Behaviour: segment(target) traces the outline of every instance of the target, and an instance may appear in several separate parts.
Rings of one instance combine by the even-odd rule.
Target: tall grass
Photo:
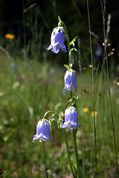
[[[110,119],[110,124],[112,132],[112,139],[113,141],[111,146],[114,152],[113,166],[113,170],[111,174],[112,176],[117,177],[119,176],[118,173],[118,162],[117,150],[116,131],[115,122],[116,118],[114,118],[114,108],[112,107],[113,103],[112,105],[113,99],[112,101],[111,85],[111,81],[110,76],[111,76],[109,67],[108,63],[109,61],[108,57],[107,46],[109,41],[109,37],[110,21],[109,22],[110,19],[106,19],[106,5],[106,1],[104,0],[105,1],[100,1],[101,5],[102,17],[103,28],[104,44],[104,53],[102,67],[100,74],[98,77],[98,81],[100,76],[100,80],[101,79],[98,85],[99,89],[100,88],[102,88],[102,96],[103,94],[102,101],[102,106],[101,110],[102,114],[102,121],[104,118],[104,124],[102,123],[99,125],[97,125],[97,123],[95,119],[94,120],[93,127],[94,125],[94,132],[93,130],[94,136],[94,158],[95,162],[94,169],[94,178],[95,176],[97,177],[100,171],[98,167],[99,163],[98,152],[99,148],[98,139],[98,129],[97,127],[101,126],[103,131],[104,137],[104,142],[101,143],[100,151],[101,150],[102,150],[104,146],[104,149],[103,151],[106,153],[106,141],[108,137],[107,131],[109,119]],[[94,68],[92,66],[92,90],[93,108],[99,109],[99,93],[100,89],[97,91],[96,87],[95,80],[97,77],[97,76],[94,72]],[[89,31],[90,47],[91,61],[91,65],[94,66],[94,61],[92,53],[93,49],[92,50],[92,45],[91,30],[90,13],[90,9],[88,0],[87,1],[87,11],[88,17]],[[103,176],[106,177],[110,176],[107,170],[105,169],[104,173],[103,171]],[[106,115],[105,116],[106,108],[110,114],[109,118],[108,119]],[[105,94],[107,91],[107,96],[105,96]],[[107,107],[106,102],[108,102],[108,106]],[[105,167],[107,163],[105,161]],[[106,20],[107,20],[107,24],[106,21]],[[95,74],[95,78],[94,76]]]
[[[41,143],[32,143],[32,137],[35,132],[35,126],[37,122],[43,115],[45,111],[54,109],[59,111],[62,110],[62,94],[61,87],[63,90],[63,82],[62,80],[64,71],[58,67],[45,63],[39,63],[35,61],[11,60],[13,61],[7,60],[5,56],[0,57],[1,68],[0,81],[1,86],[0,91],[1,95],[0,98],[1,102],[0,115],[0,138],[0,153],[1,166],[4,171],[4,177],[46,177],[45,165],[47,168],[48,177],[61,177],[70,174],[67,157],[65,150],[64,140],[60,131],[55,130],[50,141],[45,144],[45,163],[44,162],[44,154]],[[110,102],[107,88],[108,84],[107,80],[102,86],[103,79],[102,78],[102,74],[98,75],[95,80],[95,90],[97,91],[96,98],[96,110],[98,114],[95,118],[91,116],[91,112],[94,110],[92,97],[91,76],[91,72],[88,68],[87,71],[81,74],[78,80],[78,89],[79,99],[78,103],[79,119],[81,127],[78,131],[78,136],[77,136],[79,160],[81,169],[83,171],[82,175],[87,178],[94,174],[94,165],[95,157],[93,143],[94,134],[93,131],[93,126],[94,118],[96,123],[97,159],[97,173],[96,178],[101,176],[105,177],[110,174],[113,174],[115,167],[115,157],[113,141],[114,138],[112,132],[112,123],[110,117],[110,109],[109,111]],[[115,117],[115,133],[117,139],[118,121],[118,115],[119,117],[118,108],[119,104],[118,99],[118,88],[111,82],[113,113]],[[69,142],[70,148],[69,152],[72,160],[75,159],[72,148],[72,139],[71,137]],[[89,112],[84,114],[83,110],[84,105],[89,108]],[[119,145],[119,141],[116,146],[118,151]]]

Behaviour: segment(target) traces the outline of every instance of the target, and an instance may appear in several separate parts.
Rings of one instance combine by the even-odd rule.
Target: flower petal
[[[60,43],[60,47],[62,51],[66,53],[67,52],[66,47],[65,45],[61,45]]]
[[[59,52],[59,48],[57,44],[56,46],[53,46],[52,51],[57,54]]]
[[[51,136],[42,134],[41,137],[41,138],[43,141],[47,141],[50,137]]]
[[[45,49],[47,50],[51,50],[52,49],[52,45],[49,45],[49,47]]]
[[[50,137],[50,128],[48,120],[47,122],[46,120],[43,124],[42,128],[41,139],[45,141],[49,139]]]
[[[37,134],[33,136],[33,141],[40,139],[41,135],[42,134],[38,135]]]
[[[61,128],[65,128],[68,127],[69,122],[68,124],[68,122],[64,122],[63,124],[62,122]]]

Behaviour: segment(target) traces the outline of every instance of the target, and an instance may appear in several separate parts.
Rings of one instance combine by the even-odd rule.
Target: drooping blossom
[[[75,129],[75,128],[79,127],[78,122],[78,114],[76,108],[72,106],[71,106],[67,108],[66,107],[65,114],[64,123],[62,123],[61,128],[66,128],[67,127],[71,129]]]
[[[77,88],[77,81],[76,72],[74,70],[70,69],[66,71],[64,78],[64,89],[68,91],[72,91],[71,90],[73,87],[75,91]]]
[[[48,121],[47,120],[43,121],[44,120],[39,120],[36,128],[36,133],[33,137],[33,141],[37,140],[41,140],[40,139],[44,141],[47,141],[50,137],[50,126]]]
[[[54,28],[54,29],[51,35],[51,43],[49,47],[48,46],[47,50],[51,50],[55,53],[57,54],[60,50],[64,52],[67,52],[66,47],[64,43],[65,39],[65,36],[64,31],[62,27],[58,27]]]

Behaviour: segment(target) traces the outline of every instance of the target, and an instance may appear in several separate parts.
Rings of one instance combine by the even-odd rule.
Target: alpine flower
[[[66,107],[65,114],[65,119],[63,124],[62,122],[61,128],[64,128],[69,127],[70,129],[74,129],[78,127],[79,127],[78,122],[78,114],[75,107],[71,106],[67,108]]]
[[[47,50],[51,50],[55,53],[57,54],[60,50],[64,52],[67,52],[66,47],[64,43],[65,39],[65,36],[64,31],[62,27],[58,27],[54,28],[54,29],[51,35],[51,43],[49,47],[48,46]]]
[[[64,78],[64,89],[68,91],[72,91],[71,90],[73,87],[75,91],[77,88],[77,81],[76,72],[74,70],[70,69],[66,71]]]
[[[41,139],[41,140],[46,141],[50,138],[50,126],[48,121],[47,120],[43,121],[44,120],[39,120],[36,128],[36,133],[33,137],[33,141]]]

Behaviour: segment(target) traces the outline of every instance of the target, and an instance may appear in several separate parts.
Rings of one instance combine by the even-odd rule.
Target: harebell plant
[[[73,177],[80,178],[82,177],[81,174],[80,170],[78,150],[77,146],[76,137],[78,129],[80,129],[79,121],[79,117],[77,105],[77,78],[80,67],[80,63],[79,58],[80,50],[75,48],[75,43],[78,38],[77,36],[73,38],[74,39],[70,41],[67,28],[59,16],[58,19],[58,26],[54,28],[51,34],[50,44],[48,48],[46,50],[52,51],[53,53],[58,54],[59,52],[68,53],[68,59],[69,63],[64,65],[66,69],[66,71],[64,75],[64,90],[67,95],[68,95],[68,99],[64,102],[65,104],[63,107],[63,111],[59,111],[59,114],[54,111],[47,111],[44,115],[42,119],[38,121],[38,123],[36,127],[36,133],[33,137],[33,141],[39,140],[41,142],[45,142],[49,140],[50,142],[50,133],[53,128],[52,126],[54,121],[56,123],[59,129],[59,130],[63,130],[64,135],[65,139],[68,157],[68,159],[70,167]],[[70,156],[68,140],[66,132],[69,132],[69,134],[72,134],[73,138],[74,151],[75,157],[75,163],[71,160]],[[62,115],[61,117],[61,113],[63,113]]]

